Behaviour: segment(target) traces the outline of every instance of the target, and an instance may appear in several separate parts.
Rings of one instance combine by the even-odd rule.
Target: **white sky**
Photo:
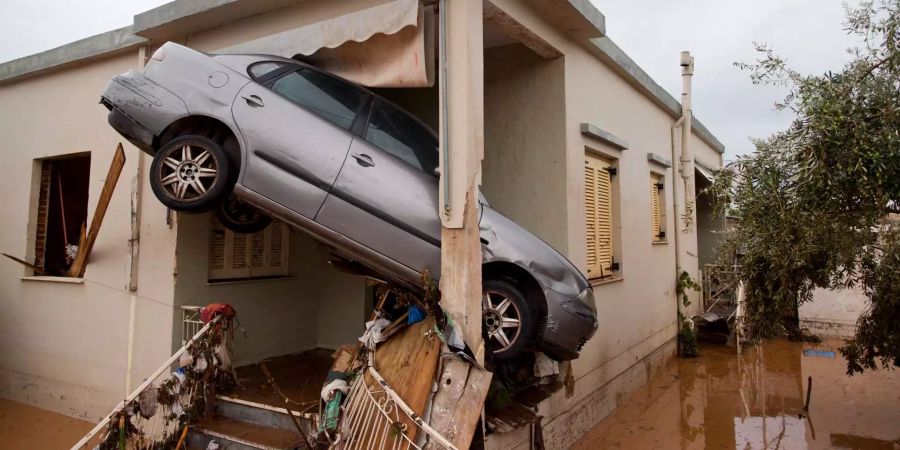
[[[843,10],[839,0],[591,0],[606,17],[608,35],[665,89],[679,99],[681,89],[679,55],[680,50],[690,50],[695,57],[694,98],[694,113],[726,146],[726,160],[753,150],[748,137],[764,137],[786,126],[790,120],[789,114],[775,112],[771,106],[782,94],[776,88],[752,86],[747,75],[733,66],[734,61],[753,61],[752,41],[768,42],[798,70],[815,73],[838,69],[847,59],[845,49],[855,44],[843,30]],[[1,0],[0,5],[0,62],[6,61],[52,48],[82,38],[131,24],[133,15],[166,3],[162,0]]]

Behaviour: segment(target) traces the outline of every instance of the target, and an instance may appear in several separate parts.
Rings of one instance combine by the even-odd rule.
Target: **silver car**
[[[438,141],[434,132],[407,112],[362,87],[295,60],[265,55],[209,55],[169,42],[153,54],[143,71],[130,71],[112,78],[100,100],[109,110],[108,122],[133,144],[153,156],[150,183],[160,202],[175,211],[197,212],[215,209],[226,226],[243,233],[260,229],[274,216],[304,231],[334,249],[345,264],[368,268],[391,280],[417,290],[423,270],[440,277],[441,225],[438,216]],[[538,349],[560,360],[576,359],[583,344],[594,335],[598,324],[592,289],[584,275],[556,250],[495,210],[479,196],[480,231],[483,253],[483,322],[487,345],[497,360],[507,360],[528,349]]]

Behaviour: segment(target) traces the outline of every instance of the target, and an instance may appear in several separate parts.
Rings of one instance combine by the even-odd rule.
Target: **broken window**
[[[208,272],[208,281],[220,281],[287,276],[290,247],[290,229],[282,222],[275,220],[263,230],[252,234],[237,233],[225,228],[214,215],[211,215]]]
[[[39,160],[40,166],[40,178],[35,235],[34,264],[36,268],[50,275],[59,276],[65,275],[76,255],[82,231],[86,225],[88,206],[88,198],[90,167],[90,153],[83,153],[63,157]]]

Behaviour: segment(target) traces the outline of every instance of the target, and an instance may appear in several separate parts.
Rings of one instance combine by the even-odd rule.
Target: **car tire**
[[[194,135],[186,135],[171,140],[159,149],[153,159],[150,172],[150,184],[156,197],[168,208],[177,211],[197,213],[210,210],[219,203],[224,192],[231,182],[232,165],[222,147],[214,141],[206,137]]]
[[[486,347],[492,354],[494,360],[502,361],[511,359],[519,355],[529,344],[532,340],[537,322],[537,315],[517,286],[506,280],[484,280],[483,285],[482,303],[483,333]]]
[[[218,220],[228,229],[237,233],[250,234],[264,230],[272,222],[272,218],[258,209],[230,194],[223,199],[218,205],[215,210]]]

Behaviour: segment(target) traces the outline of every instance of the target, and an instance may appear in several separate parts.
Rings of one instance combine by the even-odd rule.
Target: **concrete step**
[[[217,396],[215,412],[218,417],[222,417],[267,427],[296,432],[296,428],[286,409],[225,396]],[[299,415],[295,413],[305,433],[311,432],[312,422],[309,415]]]
[[[206,449],[210,441],[218,442],[220,450],[282,450],[307,449],[301,436],[296,432],[258,425],[229,418],[221,417],[202,421],[191,426],[188,436],[187,443],[192,448]]]

